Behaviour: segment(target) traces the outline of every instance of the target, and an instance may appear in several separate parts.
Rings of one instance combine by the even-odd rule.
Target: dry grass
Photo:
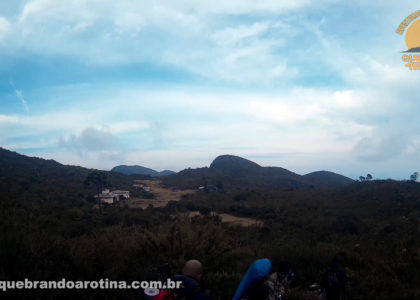
[[[255,226],[260,227],[262,222],[256,219],[244,217],[237,217],[229,214],[223,213],[220,214],[217,214],[221,217],[222,221],[223,222],[230,223],[242,226],[244,227]]]
[[[167,205],[169,201],[179,201],[183,195],[193,194],[196,191],[192,190],[181,190],[177,192],[172,191],[172,189],[164,187],[160,180],[138,180],[134,183],[138,184],[142,184],[151,188],[151,191],[154,195],[154,199],[132,198],[126,202],[130,207],[146,209],[150,205],[154,207],[163,207]]]
[[[239,217],[235,216],[225,213],[221,213],[211,212],[212,215],[216,215],[220,217],[222,221],[223,222],[241,226],[244,227],[249,227],[253,226],[260,227],[262,224],[262,222],[256,219],[244,217]],[[199,211],[192,211],[187,214],[190,218],[198,216],[202,216],[201,215]]]
[[[134,183],[138,184],[142,184],[151,188],[151,191],[154,195],[154,199],[132,198],[124,203],[128,204],[131,207],[144,209],[150,206],[155,207],[163,207],[167,205],[169,201],[179,201],[183,195],[193,194],[197,191],[193,190],[181,190],[176,192],[172,191],[172,189],[164,187],[160,180],[138,180]],[[224,222],[245,227],[256,226],[261,226],[261,222],[256,219],[243,217],[238,217],[225,213],[220,213],[212,212],[212,214],[217,215],[221,218],[222,222]],[[188,215],[190,218],[201,215],[199,211],[193,211],[188,213]]]

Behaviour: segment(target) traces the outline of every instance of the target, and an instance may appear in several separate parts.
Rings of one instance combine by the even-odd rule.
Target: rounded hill
[[[221,155],[214,159],[210,166],[210,169],[218,170],[223,172],[234,173],[250,172],[254,172],[261,169],[262,167],[256,163],[246,159],[237,156],[231,155]]]

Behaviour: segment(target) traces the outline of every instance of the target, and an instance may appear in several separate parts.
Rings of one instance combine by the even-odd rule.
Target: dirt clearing
[[[258,227],[262,226],[263,222],[256,219],[244,217],[239,217],[224,213],[211,212],[210,214],[219,216],[221,218],[222,222],[229,223],[236,225],[239,225],[243,227],[247,227],[254,226]],[[198,216],[202,216],[200,212],[198,211],[192,211],[187,214],[191,218]]]
[[[138,198],[134,197],[125,202],[131,207],[145,209],[150,205],[154,207],[163,207],[167,205],[169,201],[179,201],[183,195],[193,194],[196,191],[192,190],[182,190],[171,188],[164,187],[160,180],[136,180],[134,184],[141,185],[145,188],[150,188],[150,192],[153,193],[154,197],[153,199]]]

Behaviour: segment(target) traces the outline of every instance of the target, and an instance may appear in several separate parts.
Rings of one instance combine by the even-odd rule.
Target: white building
[[[129,191],[125,191],[117,190],[111,191],[108,189],[104,189],[100,195],[99,196],[101,202],[111,204],[119,202],[120,198],[122,197],[126,199],[128,199],[130,198]]]

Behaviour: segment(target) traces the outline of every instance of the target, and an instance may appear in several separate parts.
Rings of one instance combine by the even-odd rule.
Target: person
[[[321,281],[321,286],[325,293],[325,300],[341,300],[346,299],[349,281],[347,274],[343,266],[343,259],[340,255],[336,255],[332,261],[330,266],[323,275]]]
[[[277,275],[280,281],[282,282],[286,289],[294,288],[297,284],[297,279],[295,273],[293,272],[292,265],[289,261],[280,261],[277,265]]]
[[[174,281],[180,281],[181,283],[180,288],[169,290],[167,289],[161,290],[159,294],[154,300],[210,300],[209,296],[202,292],[199,284],[201,280],[203,272],[203,267],[200,261],[193,259],[186,262],[182,270],[182,275],[172,275],[169,264],[165,264],[161,266],[162,278],[170,278]]]
[[[203,267],[200,261],[193,259],[187,261],[184,266],[182,270],[182,275],[175,275],[174,278],[175,281],[183,281],[180,289],[175,292],[179,295],[177,299],[194,300],[210,300],[210,297],[201,291],[200,282],[202,277],[203,271]]]
[[[292,269],[291,263],[287,261],[281,261],[277,264],[274,272],[259,280],[255,282],[249,290],[247,294],[247,300],[272,300],[287,299],[290,293],[290,289],[295,286],[296,281],[296,277]]]
[[[182,270],[183,275],[186,276],[187,276],[197,281],[198,282],[201,280],[203,269],[201,262],[197,260],[193,259],[186,262]]]

